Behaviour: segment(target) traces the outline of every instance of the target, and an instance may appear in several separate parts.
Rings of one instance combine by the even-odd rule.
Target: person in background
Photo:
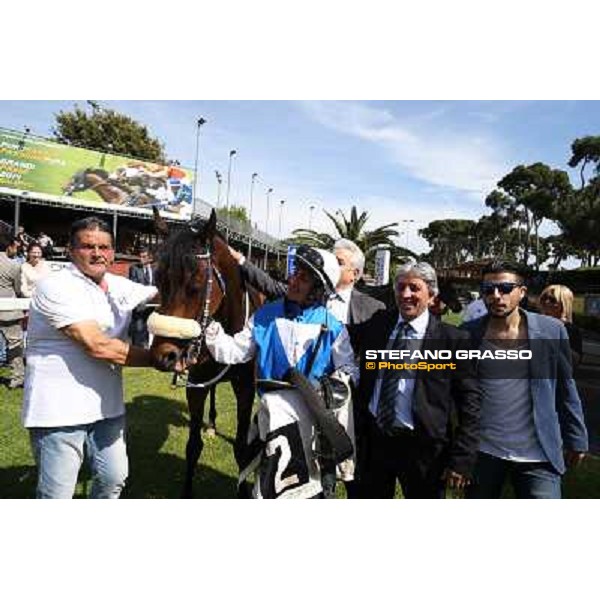
[[[48,235],[41,231],[36,241],[41,247],[44,258],[48,259],[52,258],[54,242]]]
[[[487,308],[483,299],[479,294],[473,294],[477,296],[467,305],[463,311],[462,316],[462,322],[465,323],[482,317],[487,315]]]
[[[18,241],[20,246],[21,252],[23,256],[27,253],[27,251],[29,244],[27,240],[27,235],[23,226],[21,224],[18,228],[17,233],[15,237]]]
[[[28,246],[27,255],[27,261],[21,265],[21,293],[23,297],[30,298],[33,294],[34,289],[37,282],[47,276],[52,272],[50,267],[43,257],[42,247],[37,242],[33,242]]]
[[[574,297],[573,293],[567,286],[561,285],[550,285],[541,292],[539,299],[539,306],[542,314],[559,319],[564,325],[568,333],[572,356],[573,365],[576,366],[580,363],[583,352],[583,345],[581,331],[573,322],[573,301]]]
[[[15,263],[19,265],[25,262],[25,258],[22,254],[21,244],[18,238],[14,237],[5,246],[5,250],[4,250],[6,257]]]
[[[22,328],[24,315],[23,310],[0,311],[0,333],[5,339],[5,346],[8,363],[10,367],[10,379],[7,386],[11,389],[23,387],[24,375],[23,348],[23,332]],[[16,251],[16,240],[12,239],[8,244],[5,240],[0,240],[0,298],[17,298],[20,294],[21,279],[20,274],[20,265],[9,255]]]
[[[130,334],[133,345],[145,348],[149,348],[149,335],[147,327],[147,320],[153,309],[141,304],[133,310],[130,328]],[[145,285],[154,285],[155,279],[155,268],[153,265],[153,256],[148,248],[144,247],[139,250],[139,263],[131,266],[129,273],[129,278],[131,281]]]

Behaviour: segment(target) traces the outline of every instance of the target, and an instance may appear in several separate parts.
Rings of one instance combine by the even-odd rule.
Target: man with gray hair
[[[342,274],[336,288],[336,296],[330,300],[330,309],[340,321],[351,327],[366,321],[377,311],[385,309],[385,304],[355,289],[355,283],[362,278],[365,264],[365,258],[361,249],[351,240],[341,238],[333,245],[333,251],[342,270]]]
[[[401,377],[393,376],[394,371],[373,369],[372,364],[362,361],[358,399],[368,419],[368,425],[364,463],[359,466],[361,475],[361,495],[367,498],[394,498],[396,481],[400,481],[405,498],[443,498],[447,487],[462,491],[470,478],[477,452],[480,393],[469,363],[460,363],[456,372],[414,370]],[[359,332],[361,353],[366,350],[418,349],[422,352],[426,350],[450,350],[453,356],[456,349],[463,347],[468,337],[456,328],[431,317],[429,308],[439,291],[435,270],[426,262],[412,262],[399,267],[395,285],[397,307],[375,315]]]

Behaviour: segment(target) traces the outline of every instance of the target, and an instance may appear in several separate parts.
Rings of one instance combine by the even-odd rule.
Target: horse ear
[[[157,234],[165,236],[168,236],[169,231],[169,227],[166,221],[161,217],[158,209],[156,206],[152,206],[152,208],[154,219],[154,228]]]
[[[213,208],[210,215],[209,219],[206,225],[205,231],[207,239],[212,239],[215,233],[216,233],[217,217],[215,209]]]

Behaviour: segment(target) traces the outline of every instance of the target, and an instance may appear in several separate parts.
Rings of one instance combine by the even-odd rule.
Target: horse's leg
[[[253,363],[236,366],[236,372],[231,380],[231,384],[236,397],[237,407],[237,428],[234,446],[234,454],[238,467],[244,462],[243,457],[247,447],[247,441],[251,418],[255,392]]]
[[[206,428],[206,432],[207,436],[212,437],[216,436],[216,420],[217,416],[216,405],[216,394],[217,386],[213,385],[210,389],[209,396],[209,406],[208,423]]]
[[[186,393],[190,418],[189,425],[189,434],[186,449],[186,468],[184,485],[182,493],[182,498],[192,498],[193,479],[196,467],[204,445],[202,440],[201,431],[205,402],[207,391],[200,388],[187,388]]]

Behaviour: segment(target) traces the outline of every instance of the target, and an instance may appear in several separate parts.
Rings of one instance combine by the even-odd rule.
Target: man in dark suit
[[[361,467],[361,496],[368,498],[394,498],[396,481],[400,481],[405,498],[441,498],[445,496],[445,487],[462,490],[470,479],[478,448],[478,427],[480,396],[470,363],[461,361],[455,373],[414,371],[415,377],[392,378],[389,373],[365,368],[367,363],[361,360],[361,372],[358,397],[360,402],[359,408],[368,424],[365,461]],[[377,314],[360,328],[358,334],[361,351],[400,348],[427,350],[449,350],[453,352],[469,343],[467,334],[432,317],[428,309],[439,290],[435,270],[428,263],[410,263],[399,267],[395,286],[397,307]]]
[[[130,328],[130,334],[133,345],[145,348],[149,348],[149,336],[146,323],[152,309],[143,304],[133,310]],[[129,272],[129,280],[146,285],[155,285],[155,268],[153,265],[153,256],[148,248],[144,247],[139,250],[139,256],[140,262],[131,266]]]

